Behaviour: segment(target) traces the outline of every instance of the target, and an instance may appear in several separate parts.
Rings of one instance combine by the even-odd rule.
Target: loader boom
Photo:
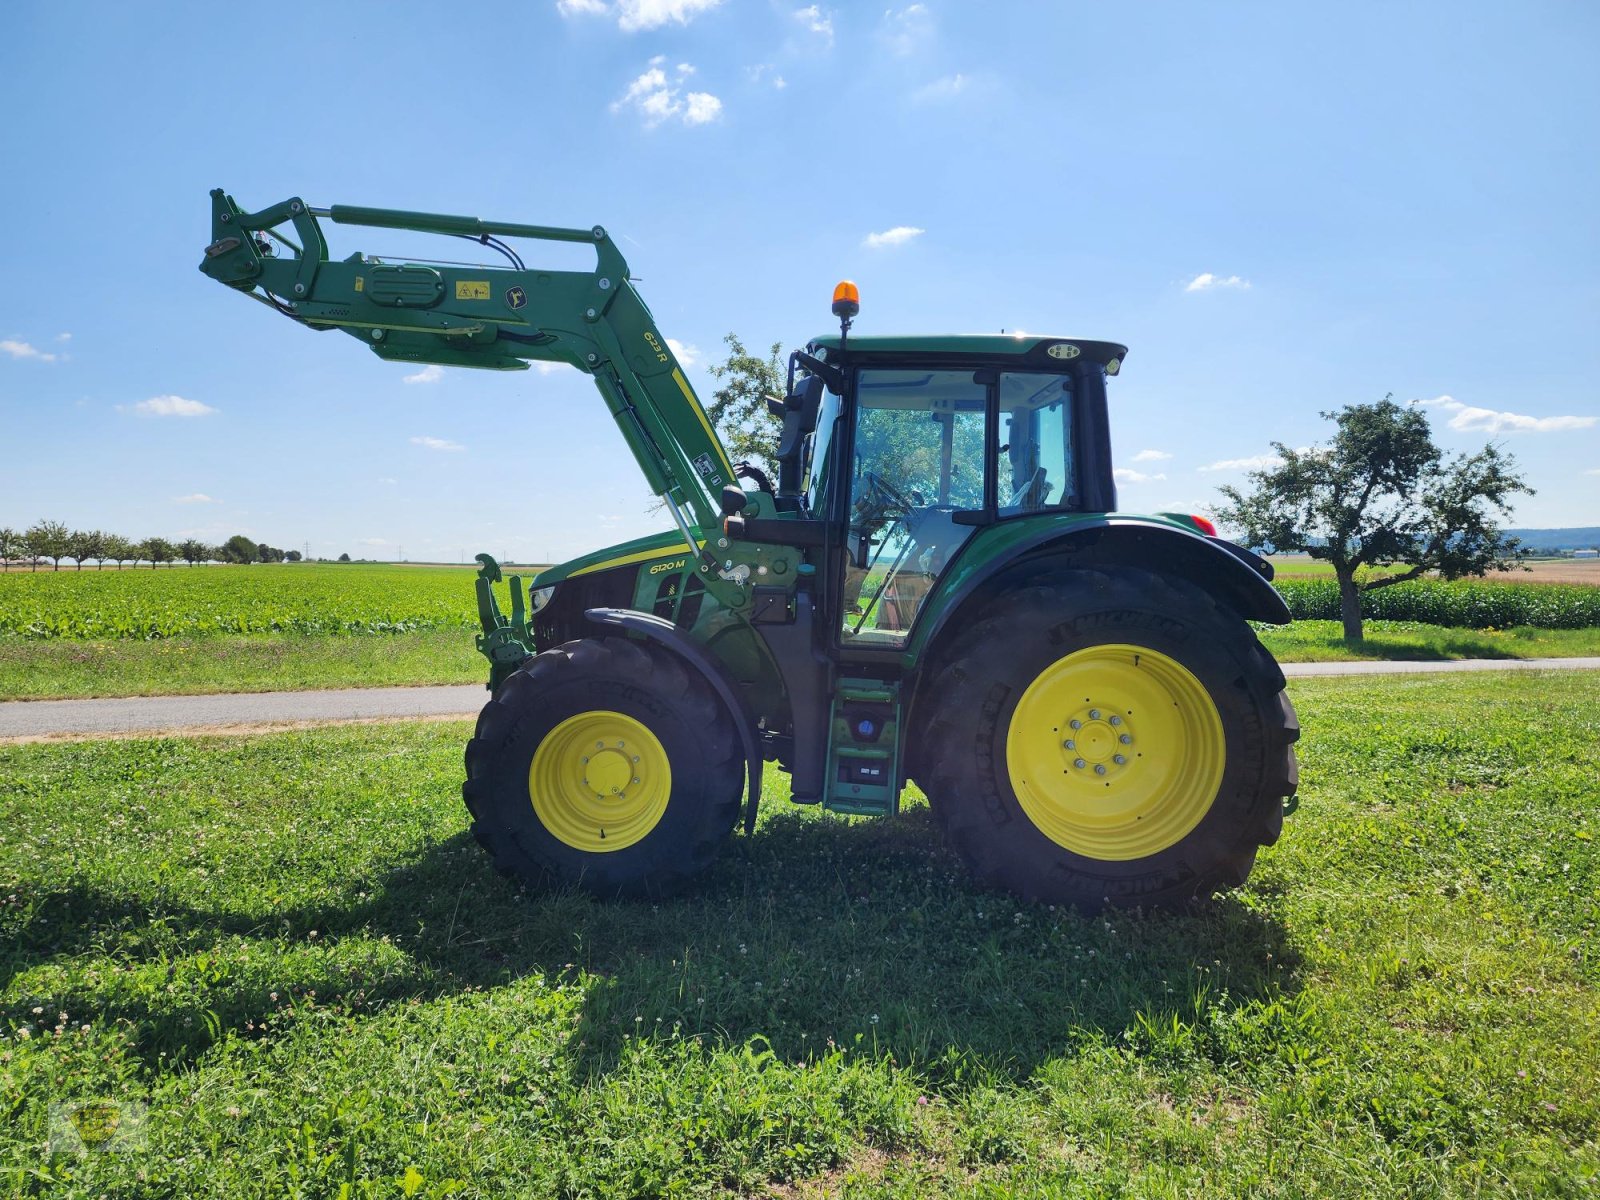
[[[591,375],[653,492],[662,498],[691,547],[693,525],[710,530],[719,519],[722,487],[735,482],[733,465],[677,360],[631,280],[626,262],[607,231],[492,222],[467,217],[348,206],[314,209],[295,197],[255,213],[244,213],[224,191],[212,190],[212,238],[200,267],[202,273],[248,294],[311,328],[343,330],[389,361],[496,369],[526,369],[530,361],[564,363]],[[481,266],[439,261],[392,261],[359,253],[331,262],[318,217],[340,224],[418,231],[468,239],[506,255],[507,266]],[[529,269],[503,238],[590,244],[597,253],[596,269],[590,272]],[[295,239],[279,230],[292,225]]]

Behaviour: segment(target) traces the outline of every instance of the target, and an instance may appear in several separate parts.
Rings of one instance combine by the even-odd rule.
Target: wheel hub
[[[1024,813],[1044,834],[1063,847],[1092,858],[1123,861],[1155,854],[1185,837],[1207,813],[1221,783],[1226,747],[1220,717],[1203,684],[1176,659],[1143,646],[1108,644],[1074,652],[1045,667],[1019,698],[1007,735],[1007,764],[1011,784]]]
[[[575,849],[593,853],[615,852],[638,842],[654,829],[664,815],[671,789],[671,769],[663,746],[647,726],[626,714],[599,709],[570,716],[549,732],[535,751],[528,773],[529,798],[540,823],[554,838]]]

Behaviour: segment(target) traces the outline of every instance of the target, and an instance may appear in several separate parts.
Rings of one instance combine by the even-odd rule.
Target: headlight
[[[536,614],[549,604],[555,590],[555,584],[530,591],[529,598],[532,613]]]

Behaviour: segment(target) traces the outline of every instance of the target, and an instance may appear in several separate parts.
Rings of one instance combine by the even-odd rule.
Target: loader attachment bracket
[[[490,677],[486,686],[492,691],[526,659],[534,653],[532,636],[527,626],[522,579],[515,574],[507,578],[512,600],[512,613],[509,619],[500,612],[492,585],[502,579],[501,567],[491,555],[480,553],[474,557],[481,565],[475,580],[478,614],[483,633],[476,638],[476,647],[490,662]]]

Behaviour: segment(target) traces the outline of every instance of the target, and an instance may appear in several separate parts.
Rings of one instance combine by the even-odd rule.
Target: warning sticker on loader
[[[455,283],[455,300],[490,300],[491,292],[489,281],[474,281],[462,280]]]

